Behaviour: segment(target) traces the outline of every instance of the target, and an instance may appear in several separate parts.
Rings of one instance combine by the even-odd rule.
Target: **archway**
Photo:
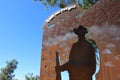
[[[64,13],[61,13],[54,17],[52,19],[50,22],[46,22],[44,25],[43,44],[42,54],[42,58],[46,58],[42,60],[41,65],[41,80],[55,80],[55,75],[56,77],[54,66],[55,68],[55,51],[58,50],[64,54],[60,54],[61,57],[62,55],[62,63],[66,62],[69,59],[65,56],[68,56],[69,50],[70,49],[69,46],[71,47],[72,43],[74,43],[76,38],[71,32],[73,28],[75,28],[79,25],[81,24],[82,25],[88,26],[90,34],[89,32],[88,36],[89,38],[95,40],[95,41],[97,45],[101,56],[100,55],[101,59],[100,62],[101,62],[99,75],[98,73],[97,78],[97,80],[119,80],[120,78],[120,73],[119,75],[120,69],[119,70],[120,64],[119,66],[120,58],[120,44],[119,46],[120,40],[120,15],[119,17],[120,12],[119,8],[120,2],[113,0],[101,0],[100,2],[87,11],[85,12],[81,10],[82,9],[78,7],[69,11],[64,11]],[[45,75],[43,73],[45,70],[43,66],[42,65],[44,65],[44,63],[48,63],[50,67],[46,68],[47,71]],[[52,25],[52,27],[48,28],[48,25],[51,24],[51,23],[56,25]],[[60,46],[61,42],[63,44]],[[76,15],[81,14],[78,16]]]

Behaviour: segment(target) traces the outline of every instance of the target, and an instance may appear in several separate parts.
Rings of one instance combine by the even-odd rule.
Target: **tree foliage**
[[[17,68],[18,61],[15,59],[14,59],[10,61],[7,61],[7,63],[6,67],[2,68],[1,71],[0,76],[0,80],[12,80],[15,75],[16,74],[13,74],[15,69]]]
[[[27,73],[29,74],[25,75],[25,80],[39,80],[41,78],[37,75],[34,76],[33,73]]]
[[[55,7],[56,6],[62,8],[63,8],[70,5],[75,4],[76,4],[80,5],[83,9],[87,9],[91,6],[93,5],[98,1],[100,0],[33,0],[35,1],[39,1],[47,7],[50,6]]]

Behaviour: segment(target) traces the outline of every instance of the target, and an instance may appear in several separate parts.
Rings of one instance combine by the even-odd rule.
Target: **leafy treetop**
[[[0,76],[0,80],[13,80],[13,79],[15,75],[16,74],[13,74],[15,69],[17,68],[18,61],[15,59],[12,60],[8,62],[7,60],[7,64],[6,67],[2,68],[1,71]]]
[[[70,5],[75,4],[76,4],[80,5],[83,9],[87,9],[93,5],[98,1],[100,0],[35,0],[33,1],[38,1],[42,3],[43,4],[48,8],[48,6],[57,7],[63,8]]]

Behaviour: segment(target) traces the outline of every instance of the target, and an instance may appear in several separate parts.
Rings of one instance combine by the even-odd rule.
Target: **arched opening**
[[[93,45],[95,49],[96,61],[96,70],[94,75],[92,76],[92,80],[96,80],[96,74],[99,72],[100,68],[100,55],[99,50],[95,42],[92,42],[93,41],[95,40],[87,40],[90,41],[90,43],[92,43],[92,45]],[[69,75],[68,71],[63,71],[65,72],[61,72],[62,78],[62,80],[69,80]]]
[[[100,68],[100,57],[99,50],[100,49],[96,48],[96,53],[95,51],[96,57],[96,69],[95,73],[92,78],[92,80],[96,80],[96,74],[99,72]],[[63,71],[65,72],[61,72],[62,78],[62,80],[69,80],[69,76],[68,71]]]

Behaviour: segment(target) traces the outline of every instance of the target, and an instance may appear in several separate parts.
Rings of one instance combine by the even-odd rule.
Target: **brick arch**
[[[101,60],[101,64],[100,71],[97,76],[97,80],[119,80],[120,78],[120,68],[119,70],[120,64],[119,66],[120,58],[120,34],[120,1],[116,0],[101,0],[88,10],[86,11],[82,10],[79,6],[77,6],[73,8],[72,7],[67,10],[68,9],[62,11],[62,12],[59,11],[55,16],[51,17],[51,20],[46,22],[45,23],[43,28],[44,28],[42,49],[41,66],[41,70],[40,74],[41,74],[40,80],[55,80],[55,75],[56,77],[54,66],[55,68],[55,51],[58,50],[60,54],[61,60],[61,64],[63,64],[67,61],[68,61],[69,52],[72,45],[77,39],[77,38],[72,31],[73,28],[78,27],[78,25],[85,25],[89,30],[89,34],[88,32],[87,37],[92,39],[95,40],[100,51]],[[46,67],[44,67],[44,64],[46,64]]]

